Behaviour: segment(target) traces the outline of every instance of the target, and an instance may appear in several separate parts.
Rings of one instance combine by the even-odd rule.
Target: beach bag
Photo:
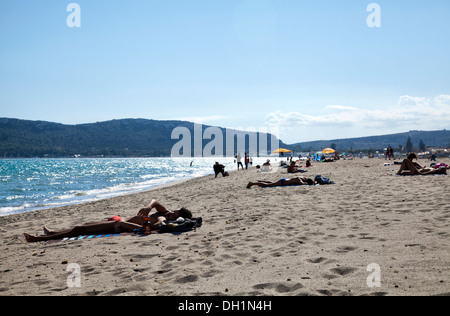
[[[200,216],[199,218],[187,219],[183,219],[182,222],[179,218],[177,221],[166,221],[165,224],[161,224],[159,229],[159,233],[180,232],[187,232],[202,226],[202,219]],[[143,229],[142,227],[137,229],[136,230],[135,228],[134,233],[138,235],[144,235]]]
[[[315,178],[315,182],[317,182],[317,183],[322,185],[327,184],[334,184],[334,182],[329,179],[325,177],[320,176],[322,175],[317,175]]]
[[[183,221],[178,220],[176,221],[169,221],[165,223],[167,224],[161,225],[160,224],[160,228],[159,232],[162,233],[186,232],[190,231],[202,226],[202,219],[200,216],[199,218],[187,219],[183,219]]]

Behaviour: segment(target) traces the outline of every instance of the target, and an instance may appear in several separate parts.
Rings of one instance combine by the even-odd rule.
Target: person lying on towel
[[[314,180],[302,177],[295,177],[297,178],[287,179],[282,179],[276,182],[266,181],[250,182],[247,186],[248,190],[249,189],[253,186],[257,186],[265,188],[266,187],[275,187],[286,186],[307,185],[314,185]]]
[[[307,171],[302,169],[301,170],[301,165],[300,167],[296,165],[297,164],[293,161],[287,168],[288,173],[303,173]]]
[[[159,230],[160,226],[166,221],[176,221],[178,218],[191,219],[193,214],[188,210],[184,208],[174,211],[170,211],[168,210],[156,200],[153,200],[147,207],[140,210],[136,216],[124,220],[119,216],[114,216],[107,220],[99,222],[85,224],[69,229],[61,231],[52,231],[46,226],[44,226],[44,236],[34,236],[24,233],[25,238],[27,242],[38,242],[89,235],[107,234],[130,233],[134,232],[137,229],[141,228],[145,221],[145,218],[150,218],[151,228],[153,230]],[[152,209],[156,209],[156,213],[149,216]]]

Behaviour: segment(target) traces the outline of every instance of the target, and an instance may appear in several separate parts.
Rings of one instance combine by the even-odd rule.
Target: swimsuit
[[[282,179],[280,180],[281,186],[283,186],[285,182],[291,180],[289,179]]]
[[[110,221],[115,221],[117,223],[121,221],[123,219],[119,216],[114,216],[109,219],[107,220]]]

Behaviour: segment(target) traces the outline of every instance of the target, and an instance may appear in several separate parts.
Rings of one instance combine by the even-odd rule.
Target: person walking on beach
[[[159,230],[161,224],[163,226],[165,221],[174,221],[181,217],[188,219],[192,219],[192,213],[188,210],[184,208],[174,211],[170,211],[168,210],[156,200],[152,200],[150,204],[145,208],[141,209],[136,216],[129,218],[124,221],[120,216],[116,216],[104,221],[84,224],[73,228],[61,231],[52,231],[46,226],[44,226],[44,236],[34,236],[24,233],[25,238],[27,242],[38,242],[89,235],[104,234],[130,233],[137,229],[141,228],[148,217],[153,231]],[[154,208],[156,213],[149,215]]]
[[[249,161],[249,157],[248,157],[247,153],[245,153],[245,157],[244,159],[245,165],[245,169],[248,170]]]
[[[238,155],[235,157],[237,162],[238,172],[239,170],[240,165],[241,166],[243,171],[244,169],[244,167],[241,160],[242,160],[242,158],[240,154],[239,152]]]

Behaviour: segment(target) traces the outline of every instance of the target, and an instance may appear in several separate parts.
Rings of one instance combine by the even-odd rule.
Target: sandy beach
[[[402,177],[393,175],[399,170],[397,165],[385,165],[385,159],[357,159],[317,164],[301,175],[312,178],[319,173],[337,183],[332,185],[245,189],[249,181],[262,180],[277,181],[281,178],[293,177],[281,168],[275,173],[257,173],[256,169],[234,172],[227,178],[207,176],[140,193],[90,203],[9,216],[0,218],[0,274],[1,278],[0,295],[165,295],[224,295],[229,296],[290,295],[450,295],[450,175]],[[181,234],[153,234],[146,237],[126,236],[55,243],[26,243],[22,233],[41,235],[45,224],[52,229],[58,230],[119,215],[126,217],[136,215],[139,209],[146,206],[153,199],[157,199],[169,209],[187,208],[203,219],[203,226],[195,231]],[[68,287],[67,279],[71,273],[66,270],[72,263],[80,266],[81,287]],[[367,281],[373,271],[367,267],[374,264],[380,268],[380,287],[370,287]],[[418,160],[423,166],[430,163],[425,160]],[[450,165],[450,159],[439,160]]]

